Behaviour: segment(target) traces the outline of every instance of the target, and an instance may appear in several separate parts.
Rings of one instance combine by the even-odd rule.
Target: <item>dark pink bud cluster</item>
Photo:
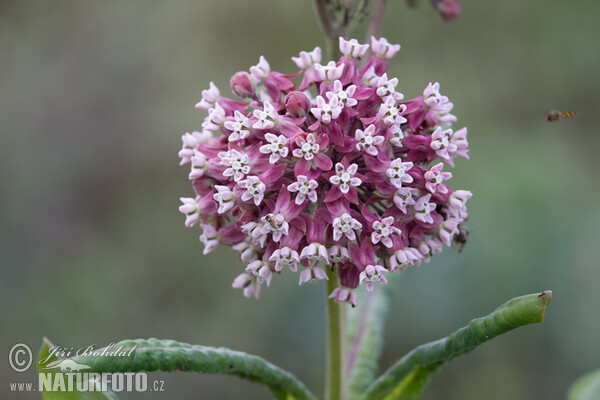
[[[341,60],[322,64],[320,48],[291,58],[300,70],[290,76],[272,70],[264,57],[247,72],[238,72],[231,78],[231,89],[241,100],[226,99],[212,82],[196,107],[208,111],[200,132],[187,133],[182,137],[181,164],[191,164],[189,176],[196,194],[196,198],[182,198],[181,212],[186,215],[186,226],[200,225],[205,255],[219,244],[233,247],[247,265],[244,272],[234,280],[233,287],[242,289],[247,297],[258,296],[262,284],[269,286],[274,275],[286,269],[299,273],[300,284],[329,278],[325,268],[338,274],[340,285],[330,295],[338,301],[356,304],[355,288],[361,284],[371,291],[376,283],[386,284],[385,274],[420,264],[457,238],[463,221],[468,218],[465,202],[472,196],[469,191],[451,189],[447,184],[453,175],[446,170],[456,156],[468,158],[467,128],[452,131],[452,103],[439,92],[439,84],[429,84],[421,96],[408,101],[396,90],[399,80],[386,75],[388,61],[401,47],[389,44],[386,39],[372,39],[371,48],[373,55],[361,69],[358,62],[370,46],[340,38]]]
[[[451,21],[459,17],[460,13],[460,0],[431,0],[432,4],[438,13],[441,18],[446,21]]]

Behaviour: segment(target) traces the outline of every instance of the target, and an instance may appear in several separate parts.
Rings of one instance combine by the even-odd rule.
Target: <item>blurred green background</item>
[[[229,285],[242,268],[234,251],[224,248],[203,257],[198,228],[185,229],[178,199],[194,194],[187,179],[188,167],[178,167],[181,133],[200,129],[204,114],[193,108],[211,79],[227,94],[230,75],[255,64],[261,54],[280,72],[295,71],[289,57],[323,44],[310,1],[194,1],[116,0],[97,1],[1,0],[0,5],[0,227],[0,294],[2,325],[0,332],[0,398],[35,399],[38,395],[8,393],[8,382],[37,381],[35,372],[16,374],[5,360],[11,345],[23,341],[37,350],[43,335],[62,346],[104,345],[124,338],[157,337],[232,348],[258,354],[294,373],[319,394],[323,386],[323,285],[297,287],[297,274],[283,273],[258,301],[246,299]],[[420,268],[407,271],[393,299],[382,366],[387,366],[415,345],[441,337],[517,295],[552,289],[555,297],[542,325],[526,327],[497,339],[440,370],[426,392],[424,399],[502,399],[561,398],[574,378],[600,366],[600,207],[598,110],[600,106],[600,1],[583,1],[463,1],[463,16],[453,23],[441,23],[428,3],[409,11],[402,1],[391,1],[383,35],[404,47],[388,69],[407,98],[418,96],[429,81],[440,81],[442,90],[454,103],[459,126],[468,125],[472,160],[458,160],[452,187],[472,190],[474,197],[469,203],[471,236],[462,254],[448,250]],[[165,381],[166,394],[123,394],[124,399],[152,398],[267,399],[267,390],[236,378],[183,373],[153,375]],[[543,115],[552,109],[578,112],[578,118],[555,123],[546,122]],[[363,39],[364,25],[354,36]]]

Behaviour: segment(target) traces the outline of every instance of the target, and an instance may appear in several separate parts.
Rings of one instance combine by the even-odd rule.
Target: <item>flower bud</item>
[[[233,75],[230,81],[230,85],[233,93],[240,97],[245,98],[250,97],[254,94],[256,87],[254,82],[252,78],[249,73],[243,71],[237,73]]]
[[[451,21],[457,18],[460,14],[460,6],[459,4],[460,0],[432,0],[432,4],[436,9],[441,18],[447,21]]]
[[[309,100],[307,96],[300,92],[294,91],[286,95],[285,102],[285,106],[288,113],[291,117],[303,117],[308,111],[311,105]]]

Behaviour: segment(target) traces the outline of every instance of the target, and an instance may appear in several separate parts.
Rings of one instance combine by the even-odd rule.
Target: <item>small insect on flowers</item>
[[[281,226],[281,224],[277,223],[277,222],[273,217],[272,215],[267,215],[264,217],[267,222],[269,222],[269,223],[273,229],[279,229]]]
[[[461,253],[464,247],[467,242],[470,230],[468,229],[462,225],[459,225],[458,230],[453,239],[453,245],[452,247],[456,249],[459,253]]]
[[[550,111],[550,112],[546,114],[546,120],[549,121],[557,121],[573,117],[577,116],[576,112],[572,112],[572,111],[568,112],[554,111]]]

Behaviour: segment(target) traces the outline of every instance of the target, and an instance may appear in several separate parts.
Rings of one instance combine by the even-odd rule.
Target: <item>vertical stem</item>
[[[367,33],[366,42],[369,43],[371,36],[379,37],[382,31],[385,13],[386,8],[387,4],[387,0],[377,0],[374,6],[372,13],[371,21]]]
[[[344,356],[343,345],[345,341],[345,303],[337,303],[332,299],[326,298],[327,338],[327,357],[326,380],[326,387],[325,400],[343,400],[345,397],[344,372]],[[327,268],[328,279],[326,297],[338,286],[337,272]]]
[[[365,40],[365,43],[370,43],[372,36],[378,38],[381,36],[387,4],[387,0],[377,0],[373,8],[371,17],[371,21],[368,28]],[[371,55],[371,48],[369,48],[363,59],[368,60]]]
[[[339,29],[335,29],[328,14],[326,4],[326,0],[315,0],[315,9],[319,22],[324,34],[326,43],[326,60],[335,60],[341,56],[337,45],[338,37],[344,35]]]

